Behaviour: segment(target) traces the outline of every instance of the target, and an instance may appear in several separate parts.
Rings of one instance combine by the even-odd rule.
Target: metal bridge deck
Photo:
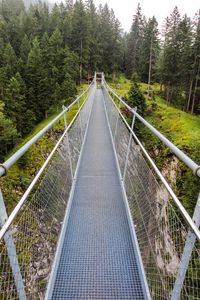
[[[127,216],[114,153],[103,101],[103,95],[101,90],[97,90],[95,97],[86,138],[79,167],[69,218],[65,229],[63,242],[57,260],[56,266],[53,271],[54,273],[49,292],[48,299],[93,299],[101,300],[106,299],[120,299],[124,300],[133,299],[141,300],[146,298],[144,286],[138,262],[137,252],[132,238]]]

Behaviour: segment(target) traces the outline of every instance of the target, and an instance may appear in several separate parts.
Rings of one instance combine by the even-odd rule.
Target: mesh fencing
[[[0,299],[44,299],[46,287],[50,274],[52,264],[55,254],[60,231],[66,210],[69,195],[72,184],[71,165],[74,173],[75,171],[88,121],[94,94],[93,88],[87,100],[75,121],[54,154],[42,178],[26,201],[10,228],[6,233],[3,240],[0,243]]]
[[[123,177],[126,159],[127,161],[127,166],[124,183],[131,213],[138,241],[144,267],[149,288],[152,299],[186,299],[195,300],[200,299],[200,252],[199,243],[195,242],[193,247],[192,240],[195,241],[194,234],[190,232],[188,226],[180,214],[171,197],[166,188],[162,185],[143,155],[139,145],[137,145],[132,137],[130,139],[130,133],[122,119],[118,113],[107,90],[104,88],[104,94],[106,107],[121,173]],[[176,294],[172,298],[172,293],[177,278],[178,282],[176,288],[181,290],[180,295]],[[182,286],[178,273],[183,274],[185,268],[187,269],[184,281]],[[130,150],[127,154],[129,144]],[[188,257],[189,265],[186,262]],[[182,257],[185,250],[184,259]],[[184,260],[183,266],[181,260]]]

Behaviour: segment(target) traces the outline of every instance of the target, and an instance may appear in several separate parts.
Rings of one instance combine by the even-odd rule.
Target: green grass
[[[147,113],[145,118],[157,129],[162,133],[168,137],[176,146],[187,152],[188,156],[189,155],[200,164],[200,155],[197,155],[197,150],[200,146],[200,116],[194,116],[179,109],[172,106],[167,105],[164,99],[159,96],[160,87],[159,83],[154,83],[151,87],[154,92],[155,98],[154,102],[147,98],[146,93],[149,86],[145,83],[140,83],[141,90],[145,94],[147,105]],[[122,96],[127,95],[131,85],[131,81],[127,79],[122,75],[114,83],[109,83],[115,90],[118,95]]]
[[[51,130],[50,128],[34,145],[33,144],[30,148],[9,170],[8,175],[0,179],[0,187],[2,190],[6,204],[7,211],[10,213],[21,197],[26,189],[41,167],[53,148],[58,139],[63,132],[64,128],[64,118],[62,118],[54,124]],[[34,127],[34,130],[28,135],[12,149],[5,158],[5,160],[7,159],[19,149],[42,129],[60,113],[62,109],[54,109],[57,111]],[[66,114],[67,120],[68,125],[75,115],[78,109],[78,104],[75,104]],[[79,89],[78,93],[81,94],[83,90],[85,90],[88,85],[83,84]],[[86,97],[86,95],[80,99],[80,105],[82,104]]]
[[[154,93],[154,100],[148,99],[147,94],[148,85],[144,83],[140,83],[141,89],[145,96],[147,105],[147,111],[145,116],[146,120],[156,128],[200,166],[200,116],[194,116],[179,109],[172,106],[167,105],[166,101],[160,97],[159,93],[160,91],[160,86],[157,82],[151,86]],[[176,183],[170,181],[170,177],[165,178],[172,184],[173,189],[191,216],[192,216],[199,192],[199,180],[183,162],[179,162],[177,167],[176,176]],[[151,131],[138,121],[137,122],[139,130],[138,134],[140,139],[143,143],[160,170],[162,171],[169,167],[169,163],[173,161],[173,156],[171,152]],[[122,74],[120,77],[116,79],[114,83],[109,83],[115,90],[118,95],[123,96],[127,95],[131,85],[131,81],[126,79]]]
[[[10,157],[19,149],[24,145],[40,131],[46,126],[61,112],[62,108],[58,109],[59,108],[55,108],[53,114],[52,114],[47,118],[42,121],[38,124],[36,125],[32,132],[25,137],[24,136],[23,140],[18,143],[4,158],[4,160],[6,160]],[[78,109],[78,105],[74,105],[66,115],[67,117],[67,121],[69,124]],[[57,129],[63,127],[64,125],[63,117],[61,120],[56,123],[53,127],[53,128]],[[82,84],[78,89],[78,93],[79,95],[89,86],[86,84]],[[81,105],[85,98],[83,96],[80,100],[80,103]]]
[[[128,96],[128,92],[130,88],[131,82],[131,81],[127,79],[122,75],[117,79],[116,79],[115,83],[109,82],[111,83],[109,83],[111,87],[115,89],[116,93],[122,97],[127,96]]]
[[[157,107],[154,112],[147,117],[149,121],[163,133],[167,135],[178,147],[183,148],[188,148],[191,144],[191,146],[196,145],[200,145],[200,116],[194,116],[166,104],[163,99],[156,95],[156,101]]]

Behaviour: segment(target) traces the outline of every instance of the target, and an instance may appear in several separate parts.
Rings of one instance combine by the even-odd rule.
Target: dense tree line
[[[32,1],[32,5],[27,8],[31,1],[25,0],[26,9],[23,0],[0,0],[0,130],[0,138],[1,142],[0,153],[5,154],[14,144],[18,138],[22,137],[32,130],[36,123],[47,117],[49,109],[71,100],[77,92],[77,85],[89,77],[96,71],[102,71],[109,75],[114,75],[120,72],[124,72],[129,79],[136,73],[140,80],[149,84],[148,95],[151,91],[151,83],[160,81],[161,93],[169,104],[177,105],[183,109],[192,113],[200,113],[200,19],[199,15],[192,20],[186,16],[181,17],[177,7],[166,20],[163,37],[160,38],[156,18],[145,19],[139,4],[134,16],[130,32],[127,34],[123,32],[119,21],[115,16],[113,11],[107,5],[96,7],[92,0],[65,0],[65,2],[50,8],[45,2]],[[10,131],[6,129],[9,125]]]
[[[4,154],[13,146],[16,140],[30,132],[36,123],[47,117],[48,111],[52,106],[61,106],[63,100],[70,101],[77,93],[76,87],[82,79],[86,79],[97,70],[103,70],[109,74],[122,71],[123,59],[123,42],[120,24],[113,12],[107,5],[96,8],[92,0],[83,1],[79,0],[74,3],[73,0],[67,0],[59,5],[55,4],[51,10],[46,3],[40,2],[31,6],[26,10],[23,0],[0,0],[0,121],[0,138],[1,142],[0,153]],[[10,130],[6,129],[9,125]]]
[[[170,16],[166,18],[164,34],[161,39],[158,31],[158,25],[154,16],[148,20],[142,14],[140,5],[138,5],[137,10],[133,18],[131,30],[126,39],[126,67],[125,72],[130,79],[133,73],[137,73],[140,77],[141,81],[149,83],[160,82],[161,86],[161,93],[169,104],[175,105],[193,114],[200,114],[200,13],[192,20],[185,14],[182,18],[176,6]]]

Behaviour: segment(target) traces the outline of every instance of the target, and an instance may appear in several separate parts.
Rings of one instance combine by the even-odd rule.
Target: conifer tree
[[[158,28],[158,24],[155,17],[151,17],[148,21],[145,26],[144,31],[144,36],[142,41],[140,57],[140,75],[142,82],[145,82],[150,84],[155,78],[156,68],[156,64],[159,50],[159,46],[158,33],[159,35]]]
[[[136,13],[133,18],[133,22],[131,28],[131,30],[128,36],[128,43],[127,48],[128,46],[127,54],[126,73],[128,77],[130,77],[135,73],[140,74],[140,56],[142,44],[142,42],[144,34],[144,28],[146,20],[142,14],[140,5],[139,3],[137,9]]]
[[[133,108],[137,107],[137,112],[143,117],[146,109],[146,102],[143,94],[140,88],[140,87],[137,74],[134,74],[132,78],[132,81],[130,89],[128,95],[128,101],[129,105]]]
[[[0,135],[0,146],[1,144],[0,151],[0,155],[7,154],[8,150],[12,148],[18,136],[17,131],[12,121],[8,118],[6,116],[4,112],[4,103],[0,101],[0,122],[1,126]]]

